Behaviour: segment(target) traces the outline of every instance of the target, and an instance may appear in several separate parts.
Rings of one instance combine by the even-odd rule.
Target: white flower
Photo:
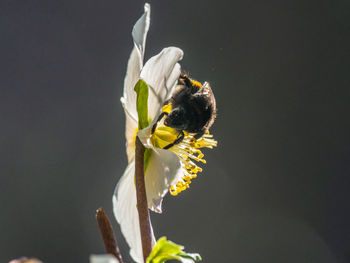
[[[116,188],[113,198],[115,216],[120,225],[123,234],[130,247],[130,253],[133,259],[137,262],[143,262],[142,248],[140,234],[138,213],[136,205],[136,193],[134,181],[135,165],[134,158],[135,144],[135,140],[138,128],[138,117],[136,109],[136,94],[134,90],[135,83],[141,78],[150,86],[149,99],[149,105],[152,105],[149,110],[149,117],[153,119],[159,112],[164,101],[170,97],[181,71],[180,66],[177,62],[182,59],[183,53],[179,48],[171,47],[163,49],[159,54],[153,57],[143,66],[143,62],[145,43],[150,21],[150,6],[145,3],[145,12],[134,26],[132,33],[134,42],[134,46],[128,63],[127,72],[124,83],[124,94],[121,100],[126,114],[126,129],[127,151],[128,159],[129,163]],[[165,195],[180,169],[180,163],[175,154],[170,151],[159,149],[151,155],[145,176],[148,202],[150,209],[161,213],[161,199]]]
[[[155,212],[162,213],[161,207],[163,198],[170,189],[172,194],[176,194],[187,188],[192,178],[201,170],[191,159],[204,162],[203,155],[198,148],[215,146],[216,142],[211,139],[211,135],[207,134],[198,140],[194,140],[193,135],[186,133],[183,142],[172,147],[168,150],[161,149],[162,143],[166,142],[171,143],[177,135],[177,131],[160,123],[155,133],[151,137],[151,127],[161,112],[164,104],[171,96],[177,84],[181,71],[178,61],[182,60],[183,54],[181,49],[174,47],[165,48],[157,55],[151,58],[143,65],[143,61],[146,38],[150,22],[150,6],[146,3],[144,13],[134,26],[132,33],[134,44],[128,63],[126,76],[124,82],[124,93],[121,101],[125,111],[126,119],[126,149],[129,163],[123,175],[117,184],[113,198],[114,213],[124,236],[130,248],[130,254],[136,262],[143,262],[142,248],[139,225],[139,219],[136,204],[136,193],[134,177],[135,171],[135,163],[134,159],[135,149],[135,139],[137,134],[144,145],[152,150],[145,172],[145,178],[148,207]],[[151,124],[145,129],[138,131],[138,114],[136,108],[136,93],[133,88],[140,78],[149,85],[148,114]],[[155,240],[152,230],[153,244]]]

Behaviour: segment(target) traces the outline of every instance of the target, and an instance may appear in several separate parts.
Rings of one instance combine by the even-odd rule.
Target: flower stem
[[[144,167],[144,156],[145,148],[137,136],[136,138],[135,161],[135,177],[136,185],[137,205],[139,217],[140,228],[142,245],[144,261],[145,263],[147,258],[150,254],[152,250],[152,243],[151,226],[149,213],[145,186]]]
[[[105,246],[106,252],[113,255],[117,258],[120,263],[124,263],[119,249],[116,242],[113,229],[111,225],[110,221],[108,217],[102,208],[99,208],[96,212],[96,217],[101,235]]]

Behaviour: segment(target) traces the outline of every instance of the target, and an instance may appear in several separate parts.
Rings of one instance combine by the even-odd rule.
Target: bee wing
[[[205,108],[210,110],[210,118],[209,120],[203,128],[207,130],[211,127],[215,120],[216,116],[216,102],[215,97],[209,83],[208,82],[204,82],[204,83],[197,93],[194,94],[194,96],[197,100],[201,100],[204,105],[205,103]]]
[[[200,96],[205,96],[209,102],[211,108],[212,107],[216,112],[216,101],[212,90],[209,83],[208,82],[204,82],[204,83],[200,89],[197,93]]]

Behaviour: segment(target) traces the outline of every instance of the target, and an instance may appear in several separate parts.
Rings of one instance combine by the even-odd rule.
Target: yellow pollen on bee
[[[168,113],[169,114],[172,110],[172,104],[170,103],[168,104],[167,104],[162,107],[162,112]]]
[[[191,79],[191,84],[199,89],[202,87],[202,84],[199,82],[195,80]]]

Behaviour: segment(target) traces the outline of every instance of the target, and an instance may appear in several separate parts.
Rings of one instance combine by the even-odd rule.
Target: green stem
[[[136,140],[135,145],[136,143],[135,156],[135,177],[136,185],[137,205],[139,217],[140,228],[142,245],[144,261],[145,263],[147,258],[150,254],[152,250],[152,241],[151,226],[147,200],[145,185],[144,166],[144,156],[145,148],[137,136],[136,135]]]

